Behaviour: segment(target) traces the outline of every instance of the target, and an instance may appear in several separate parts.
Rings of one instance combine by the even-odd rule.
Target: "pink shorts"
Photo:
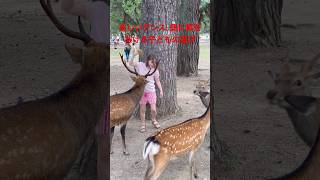
[[[144,93],[140,101],[140,105],[146,105],[148,102],[151,106],[151,104],[156,104],[157,97],[155,92],[144,92]]]

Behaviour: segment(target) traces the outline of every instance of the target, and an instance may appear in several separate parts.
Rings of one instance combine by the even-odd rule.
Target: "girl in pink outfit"
[[[156,118],[157,113],[156,108],[157,95],[156,94],[155,83],[159,89],[161,98],[163,97],[163,93],[162,86],[160,82],[159,72],[157,69],[156,72],[152,75],[147,77],[148,82],[145,87],[143,96],[142,97],[140,101],[140,117],[142,125],[141,124],[140,132],[145,132],[146,130],[145,113],[146,108],[146,104],[149,103],[151,108],[151,113],[152,123],[155,128],[160,128],[160,125]],[[147,74],[151,68],[151,72],[156,66],[156,60],[154,56],[152,55],[148,55],[146,63],[140,62],[134,62],[133,60],[136,54],[134,51],[135,55],[129,60],[129,65],[134,66],[138,74],[143,75]]]

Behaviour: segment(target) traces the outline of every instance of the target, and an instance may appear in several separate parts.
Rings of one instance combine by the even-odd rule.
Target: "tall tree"
[[[187,44],[180,43],[178,44],[178,48],[177,71],[177,75],[180,76],[184,76],[197,75],[198,73],[199,50],[199,32],[197,31],[188,31],[184,30],[180,32],[180,36],[189,36],[187,37],[195,36],[197,40],[193,43],[185,43]],[[200,0],[184,0],[186,1],[181,1],[181,3],[178,9],[179,14],[178,15],[178,24],[180,24],[184,26],[186,26],[186,24],[196,24],[201,23],[200,15],[199,10],[200,12],[199,6],[200,8]]]
[[[210,90],[211,94],[210,101],[212,102],[211,111],[211,116],[210,135],[210,144],[211,154],[210,159],[211,157],[211,162],[215,162],[221,159],[222,156],[225,150],[223,145],[217,133],[215,124],[214,99],[214,85],[213,87],[214,81],[214,62],[213,56],[214,54],[211,47],[210,49],[210,76],[211,74],[210,83]],[[215,14],[214,13],[214,7],[213,3],[210,3],[210,8],[211,12],[210,17],[210,28],[212,29],[214,24],[214,22],[213,24]],[[213,40],[214,32],[210,30],[210,44],[213,45]],[[211,168],[210,173],[214,174],[214,168]]]
[[[140,43],[140,48],[144,51],[144,55],[140,57],[140,61],[145,61],[147,55],[152,54],[156,56],[157,60],[161,60],[159,67],[160,76],[162,85],[163,86],[164,96],[163,98],[158,98],[157,105],[158,109],[158,116],[168,115],[173,114],[177,111],[178,106],[177,101],[176,78],[177,56],[177,44],[175,43],[168,44],[163,38],[162,43],[158,43],[157,40],[152,42],[150,39],[154,37],[172,37],[178,34],[174,31],[170,31],[170,28],[160,31],[156,31],[149,27],[146,31],[141,32],[141,36],[146,36],[148,41]],[[149,24],[149,25],[162,23],[161,24],[169,25],[177,19],[177,11],[178,0],[169,0],[165,1],[151,0],[143,0],[141,6],[141,15],[142,13],[141,23],[142,25]]]
[[[283,0],[278,0],[274,1],[268,0],[251,0],[247,1],[239,0],[215,0],[215,4],[214,33],[215,31],[214,41],[215,45],[220,46],[240,45],[248,48],[252,47],[267,46],[275,46],[279,45],[281,38],[280,26],[281,24],[281,15]]]

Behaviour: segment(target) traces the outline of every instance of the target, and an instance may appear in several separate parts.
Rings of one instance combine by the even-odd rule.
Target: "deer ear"
[[[76,63],[79,63],[83,61],[84,56],[86,53],[85,54],[85,49],[83,48],[77,47],[73,45],[71,45],[65,44],[65,47],[73,61]]]
[[[309,96],[302,96],[294,95],[290,95],[285,97],[285,100],[297,110],[302,113],[307,114],[309,114],[315,111],[315,104],[317,99],[313,97]]]
[[[138,79],[137,78],[136,76],[130,76],[130,77],[134,82]]]

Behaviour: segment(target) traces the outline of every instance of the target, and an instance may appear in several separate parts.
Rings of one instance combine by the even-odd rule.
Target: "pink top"
[[[156,92],[155,85],[155,78],[159,78],[159,72],[157,69],[156,72],[152,75],[147,77],[147,80],[148,82],[145,87],[144,92]],[[147,67],[145,63],[141,62],[137,62],[136,71],[137,69],[138,74],[142,75],[146,75],[150,69]],[[152,73],[154,69],[152,69],[151,71]]]
[[[94,2],[88,2],[87,11],[87,16],[89,21],[91,25],[91,29],[89,34],[96,42],[100,42],[109,43],[108,36],[109,33],[108,20],[109,9],[106,3],[102,1],[96,1]]]

